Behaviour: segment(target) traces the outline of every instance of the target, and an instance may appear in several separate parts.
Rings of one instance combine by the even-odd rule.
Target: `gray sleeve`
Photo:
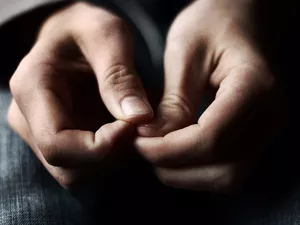
[[[2,25],[11,19],[19,15],[44,5],[57,3],[60,2],[69,1],[67,0],[0,0],[0,26]]]

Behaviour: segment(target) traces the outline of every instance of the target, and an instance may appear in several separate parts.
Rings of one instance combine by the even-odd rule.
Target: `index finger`
[[[121,121],[117,121],[113,123],[106,124],[98,129],[96,133],[90,131],[78,130],[73,126],[70,114],[68,103],[62,96],[67,96],[60,93],[66,89],[59,86],[65,83],[59,80],[61,78],[50,72],[42,65],[38,63],[38,60],[32,58],[32,54],[23,60],[10,82],[12,93],[15,100],[21,112],[25,118],[33,137],[35,143],[48,163],[55,166],[69,167],[92,161],[99,161],[109,152],[114,149],[116,143],[127,134],[131,133],[132,127],[129,123]],[[30,74],[30,79],[27,78]]]

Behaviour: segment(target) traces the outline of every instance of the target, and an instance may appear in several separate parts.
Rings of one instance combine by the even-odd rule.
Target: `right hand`
[[[23,59],[10,82],[13,99],[8,112],[8,121],[13,130],[17,132],[33,150],[37,156],[48,170],[61,185],[67,188],[79,179],[85,169],[95,165],[99,166],[107,156],[112,154],[125,137],[134,133],[134,124],[149,122],[153,118],[153,113],[140,80],[135,74],[132,42],[129,31],[125,23],[119,18],[105,10],[85,3],[76,3],[56,13],[48,18],[41,29],[38,39],[29,54]],[[116,119],[113,123],[110,115]]]

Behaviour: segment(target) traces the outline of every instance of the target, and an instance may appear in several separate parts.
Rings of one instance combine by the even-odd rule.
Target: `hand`
[[[230,0],[200,0],[194,2],[179,15],[173,24],[168,35],[165,56],[165,88],[163,97],[157,111],[156,119],[152,123],[141,126],[137,129],[141,137],[137,138],[135,145],[141,154],[155,165],[158,178],[165,184],[174,187],[195,190],[228,191],[240,184],[270,139],[276,132],[281,123],[281,106],[275,79],[260,51],[259,44],[255,37],[256,27],[254,20],[254,1]],[[201,116],[197,118],[199,106],[204,95],[211,92],[215,93],[213,100]]]
[[[124,140],[134,135],[135,131],[134,124],[142,123],[152,119],[153,113],[141,83],[134,69],[132,44],[129,30],[124,22],[119,18],[107,11],[84,3],[76,3],[54,14],[46,21],[41,30],[38,39],[29,54],[23,59],[10,82],[13,99],[8,114],[8,121],[11,126],[30,146],[47,169],[64,187],[68,187],[78,180],[85,170],[93,165],[101,165],[106,157],[111,155]]]

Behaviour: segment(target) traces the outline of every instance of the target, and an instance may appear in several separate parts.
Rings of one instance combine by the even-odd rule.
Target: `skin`
[[[179,14],[171,27],[167,40],[165,55],[165,82],[164,93],[155,114],[148,101],[146,93],[134,69],[133,50],[130,32],[124,21],[104,9],[83,3],[76,3],[50,16],[42,27],[36,43],[28,55],[23,59],[10,82],[13,99],[8,112],[8,120],[10,125],[30,146],[44,165],[63,187],[67,188],[82,177],[93,164],[92,170],[107,162],[111,155],[118,154],[117,149],[124,139],[133,138],[136,150],[154,166],[158,178],[166,185],[177,188],[197,190],[224,191],[231,189],[241,182],[281,123],[282,114],[276,81],[260,51],[259,44],[256,39],[254,17],[254,1],[244,0],[199,0],[192,3]],[[197,119],[197,110],[205,93],[212,93],[212,102],[201,116]]]
[[[262,55],[256,33],[258,26],[255,22],[255,1],[243,0],[196,0],[180,13],[172,25],[168,35],[164,60],[165,72],[165,83],[164,94],[153,122],[139,127],[138,130],[141,137],[137,138],[135,145],[141,154],[154,165],[157,176],[165,184],[172,187],[194,190],[206,190],[220,192],[235,190],[244,179],[257,160],[262,151],[284,121],[284,117],[282,98],[274,76],[271,72],[266,61]],[[201,97],[208,93],[213,93],[211,103],[200,117],[197,117],[197,110],[202,101]]]
[[[153,113],[140,80],[136,74],[133,62],[133,50],[130,32],[126,24],[122,20],[106,10],[84,3],[76,3],[60,11],[49,17],[42,27],[37,41],[29,53],[22,61],[10,81],[10,85],[13,97],[8,114],[8,121],[11,126],[30,146],[47,169],[64,187],[69,188],[81,177],[86,175],[86,170],[95,169],[106,162],[111,155],[116,154],[119,145],[134,135],[135,131],[135,124],[151,121]],[[126,114],[123,108],[128,109],[130,114]],[[138,97],[143,103],[136,103]],[[128,105],[130,102],[135,105]]]

